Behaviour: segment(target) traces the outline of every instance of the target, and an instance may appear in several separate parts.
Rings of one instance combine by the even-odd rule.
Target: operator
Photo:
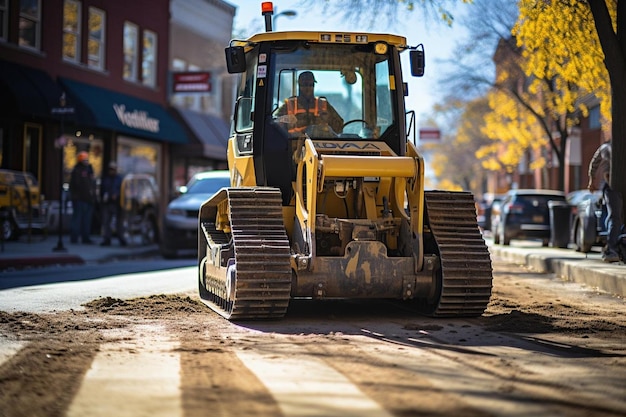
[[[343,120],[336,111],[330,104],[327,99],[314,96],[314,85],[316,81],[313,73],[309,71],[303,71],[298,78],[298,96],[291,97],[285,100],[285,102],[278,110],[277,114],[279,123],[285,123],[291,136],[300,136],[310,126],[316,125],[322,128],[330,128],[335,135],[342,132],[343,128]]]
[[[602,191],[603,196],[607,209],[607,216],[605,220],[605,224],[607,229],[607,243],[602,252],[602,259],[606,262],[619,262],[619,258],[617,246],[618,244],[619,229],[622,222],[621,216],[622,206],[622,198],[621,194],[610,187],[611,142],[611,141],[609,137],[595,152],[590,162],[588,171],[589,177],[588,189],[592,192],[598,189]]]

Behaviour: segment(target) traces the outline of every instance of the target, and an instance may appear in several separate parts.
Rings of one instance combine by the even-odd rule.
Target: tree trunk
[[[557,154],[559,162],[558,173],[558,190],[565,191],[566,156],[566,152],[567,142],[569,139],[569,135],[567,127],[567,119],[569,119],[569,112],[565,117],[563,123],[556,123],[559,127],[560,139],[558,143],[558,152]]]
[[[626,199],[626,164],[623,163],[626,159],[626,34],[621,32],[626,30],[626,1],[617,1],[617,33],[612,30],[612,24],[605,0],[588,0],[598,35],[605,57],[605,64],[609,74],[612,92],[612,130],[611,134],[612,142],[611,183],[612,188],[622,194],[622,199]]]

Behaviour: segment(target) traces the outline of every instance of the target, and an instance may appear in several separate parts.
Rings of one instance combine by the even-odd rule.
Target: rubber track
[[[440,299],[432,315],[437,316],[479,316],[484,312],[490,300],[492,288],[492,265],[489,251],[477,224],[475,202],[472,194],[468,192],[454,192],[432,191],[425,193],[427,219],[439,249],[442,269],[442,286]]]
[[[283,222],[282,198],[279,190],[268,188],[241,188],[227,190],[230,215],[231,234],[227,235],[215,230],[215,225],[207,222],[203,225],[205,237],[214,243],[223,247],[230,245],[234,247],[236,270],[236,287],[234,300],[226,300],[226,276],[207,277],[208,298],[203,301],[213,310],[229,320],[270,319],[283,317],[286,312],[290,298],[292,275],[290,263],[290,249]],[[231,238],[229,243],[227,236]]]

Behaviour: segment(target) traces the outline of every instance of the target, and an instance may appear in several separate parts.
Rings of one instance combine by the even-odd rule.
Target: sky
[[[403,54],[403,77],[409,88],[409,95],[406,99],[407,110],[415,110],[419,128],[428,117],[434,104],[442,102],[436,81],[446,65],[441,61],[451,59],[455,44],[461,41],[465,31],[456,23],[451,27],[441,21],[434,21],[438,16],[432,16],[428,19],[424,19],[424,12],[418,7],[412,12],[400,9],[395,24],[389,25],[379,23],[372,26],[369,23],[361,26],[338,15],[327,16],[321,6],[304,8],[301,0],[277,0],[273,2],[275,16],[288,10],[298,13],[294,18],[283,15],[275,17],[274,30],[299,30],[354,31],[388,33],[405,36],[410,47],[422,43],[425,49],[426,65],[425,75],[419,78],[411,76],[408,61],[408,51]],[[240,33],[249,36],[255,33],[264,31],[264,19],[261,13],[261,0],[225,0],[229,3],[237,7],[234,24],[235,33]],[[451,10],[457,21],[467,5],[460,4]]]

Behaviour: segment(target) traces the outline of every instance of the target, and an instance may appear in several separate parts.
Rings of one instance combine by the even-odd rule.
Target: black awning
[[[81,111],[77,111],[77,122],[126,134],[177,144],[186,144],[190,141],[184,128],[165,107],[160,104],[92,85],[61,77],[59,80],[75,103],[82,107]]]
[[[202,152],[202,156],[209,158],[226,161],[227,144],[230,131],[228,124],[216,116],[198,112],[193,110],[178,108],[174,108],[196,139],[201,144]]]
[[[15,113],[32,116],[44,117],[48,118],[53,117],[57,117],[52,115],[52,108],[59,106],[62,89],[45,71],[21,65],[8,61],[0,60],[0,96],[0,105],[4,112]]]

